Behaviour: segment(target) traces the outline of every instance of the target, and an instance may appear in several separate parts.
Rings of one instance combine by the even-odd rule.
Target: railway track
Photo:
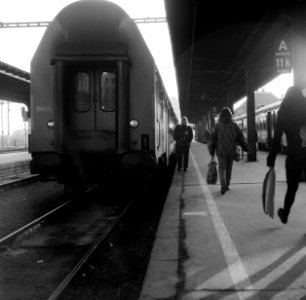
[[[39,179],[39,175],[32,175],[28,173],[30,172],[15,172],[17,173],[12,173],[8,175],[4,175],[0,176],[0,190],[2,191],[13,187],[16,186],[27,184],[38,181]]]
[[[110,232],[127,210],[131,203],[126,201],[125,205],[113,204],[107,204],[107,198],[101,201],[101,197],[95,190],[91,190],[77,198],[67,201],[56,208],[0,239],[0,299],[58,299],[62,293],[83,266]]]

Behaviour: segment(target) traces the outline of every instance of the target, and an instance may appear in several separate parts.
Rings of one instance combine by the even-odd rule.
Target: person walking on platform
[[[306,99],[303,95],[302,90],[295,86],[290,86],[287,91],[278,112],[276,126],[273,138],[267,159],[267,167],[274,167],[277,154],[280,149],[282,134],[285,133],[287,140],[287,155],[285,164],[287,184],[287,191],[284,200],[284,207],[278,209],[278,215],[282,223],[286,224],[287,223],[290,210],[294,202],[296,193],[297,191],[302,173],[306,171]]]
[[[234,121],[230,108],[225,107],[220,111],[219,119],[214,128],[211,135],[208,145],[209,152],[213,160],[216,152],[218,158],[219,166],[219,175],[221,187],[221,195],[225,194],[229,189],[231,178],[233,162],[237,144],[241,146],[243,151],[248,151],[248,146],[241,130],[238,126]]]
[[[192,127],[188,125],[188,121],[187,117],[183,116],[181,120],[181,124],[177,125],[174,131],[174,139],[176,142],[176,154],[178,165],[178,171],[181,171],[182,165],[183,165],[185,171],[187,170],[188,164],[189,154],[190,144],[193,138],[193,132]]]

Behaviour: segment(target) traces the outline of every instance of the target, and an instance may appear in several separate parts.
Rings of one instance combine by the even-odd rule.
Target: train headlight
[[[51,121],[48,121],[47,126],[49,129],[54,129],[55,123],[53,120],[49,120]]]
[[[132,128],[136,128],[138,125],[138,120],[134,119],[135,120],[130,120],[130,122],[129,123]]]

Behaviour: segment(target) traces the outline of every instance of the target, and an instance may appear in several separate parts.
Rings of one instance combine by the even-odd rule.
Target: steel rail
[[[1,183],[0,184],[0,189],[8,188],[8,187],[18,184],[26,183],[28,181],[34,180],[38,180],[39,176],[40,175],[31,175],[24,178],[12,180],[7,181],[7,182]],[[1,178],[4,175],[0,175],[0,179],[0,182],[2,181],[6,181],[7,180],[2,179]],[[14,173],[17,174],[19,173]],[[12,175],[11,173],[10,175]]]
[[[79,198],[81,197],[77,196],[67,201],[55,208],[43,215],[27,224],[11,233],[4,237],[0,239],[0,245],[5,243],[7,242],[18,235],[34,226],[35,225],[39,223],[44,219],[50,215],[61,209]],[[94,188],[92,187],[85,191],[87,193],[91,192]]]
[[[18,229],[4,237],[0,239],[0,245],[7,242],[19,234],[27,230],[35,225],[39,223],[44,219],[53,213],[64,207],[73,201],[73,199],[70,200],[53,209],[47,213],[38,218],[31,222]]]
[[[71,282],[78,272],[87,261],[96,249],[101,243],[108,235],[112,229],[118,222],[128,209],[134,202],[134,200],[133,199],[120,213],[103,232],[97,239],[95,242],[87,252],[81,259],[78,263],[72,270],[65,278],[48,299],[49,300],[56,300],[63,293],[65,289],[68,285]]]

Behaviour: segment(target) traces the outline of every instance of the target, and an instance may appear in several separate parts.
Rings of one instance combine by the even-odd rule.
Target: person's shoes
[[[177,171],[179,171],[180,173],[181,169],[180,166],[179,168],[178,166]]]
[[[278,215],[280,219],[283,224],[286,224],[288,220],[288,216],[285,214],[284,209],[280,208],[279,207],[277,214],[278,212]]]
[[[224,195],[226,191],[226,187],[221,187],[221,191],[220,191],[222,195]]]
[[[187,171],[187,167],[185,167],[184,170],[185,173]]]
[[[229,186],[225,187],[225,191],[229,191],[231,189],[228,187]]]

